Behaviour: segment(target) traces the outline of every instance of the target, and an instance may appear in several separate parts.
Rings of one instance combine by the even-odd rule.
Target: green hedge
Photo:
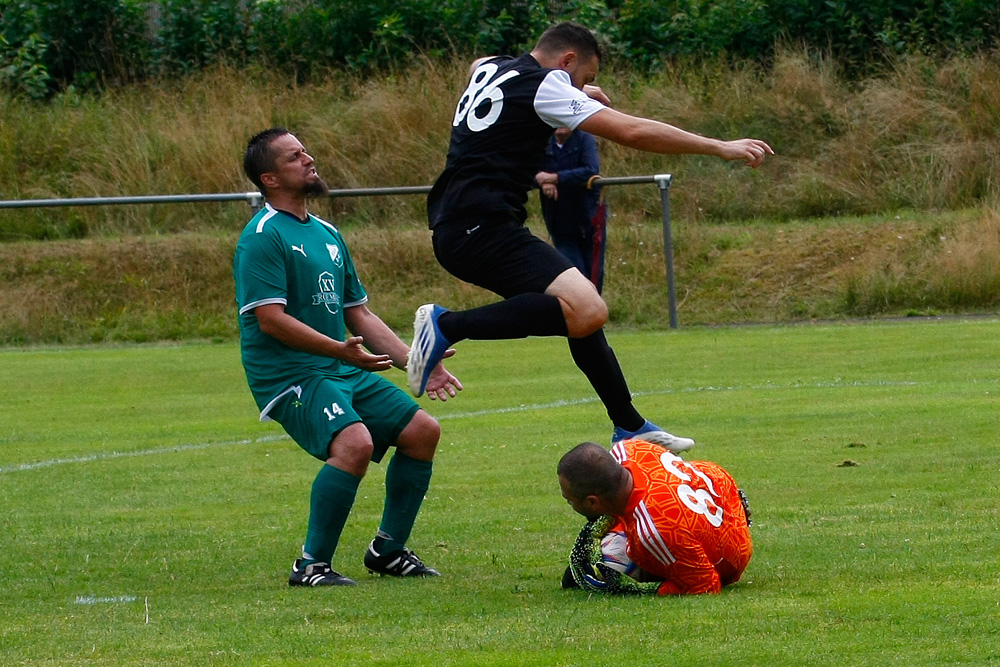
[[[0,0],[0,86],[37,99],[69,86],[87,89],[194,71],[216,62],[276,68],[302,81],[335,67],[363,71],[397,65],[418,54],[437,55],[503,53],[526,48],[551,22],[571,18],[598,30],[606,42],[610,56],[651,71],[678,57],[769,60],[777,43],[788,42],[829,52],[849,71],[863,71],[890,55],[913,52],[940,56],[996,48],[1000,37],[1000,4],[995,0],[615,0],[129,0]]]

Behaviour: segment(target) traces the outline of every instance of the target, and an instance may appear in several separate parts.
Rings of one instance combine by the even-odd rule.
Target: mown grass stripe
[[[98,461],[198,450],[216,447],[269,443],[288,439],[287,435],[279,434],[228,441],[182,444],[125,452],[114,452],[100,453],[84,456],[52,459],[0,467],[0,474],[40,469],[59,465],[87,463]],[[798,383],[783,385],[765,383],[748,385],[712,386],[632,392],[635,397],[689,393],[771,389],[784,389],[895,386],[913,386],[926,383],[891,381],[857,382],[832,382]],[[474,411],[437,415],[439,421],[453,420],[513,413],[518,413],[556,409],[599,402],[596,396],[574,399],[562,399],[545,403],[526,404]]]

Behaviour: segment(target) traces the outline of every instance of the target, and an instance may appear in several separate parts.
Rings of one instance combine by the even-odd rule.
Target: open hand
[[[431,400],[438,400],[445,402],[450,397],[455,397],[458,391],[463,389],[461,382],[453,375],[445,369],[443,365],[439,363],[433,370],[430,375],[425,390],[425,392]],[[456,354],[454,349],[450,349],[445,352],[444,359]]]
[[[367,371],[376,372],[387,370],[392,366],[391,358],[387,355],[377,355],[369,353],[363,346],[364,339],[360,336],[352,336],[344,341],[341,353],[338,358],[347,363]]]

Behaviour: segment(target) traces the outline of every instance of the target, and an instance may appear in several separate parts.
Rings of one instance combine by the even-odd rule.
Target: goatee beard
[[[309,182],[303,187],[303,194],[307,197],[321,197],[328,196],[329,192],[329,188],[325,182],[317,176],[316,179]]]

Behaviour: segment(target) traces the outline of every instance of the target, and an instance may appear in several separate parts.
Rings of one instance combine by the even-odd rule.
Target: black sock
[[[646,421],[637,411],[632,404],[631,395],[625,379],[613,350],[609,345],[602,329],[584,338],[569,338],[569,345],[574,362],[586,376],[605,406],[609,417],[614,425],[630,431],[638,430]]]
[[[438,320],[438,326],[449,343],[455,343],[463,339],[486,340],[516,339],[531,336],[567,336],[565,317],[557,297],[538,293],[524,293],[499,302],[468,310],[443,313]]]

